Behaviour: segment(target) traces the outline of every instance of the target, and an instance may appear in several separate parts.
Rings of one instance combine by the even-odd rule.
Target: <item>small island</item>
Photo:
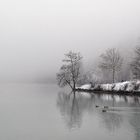
[[[81,91],[93,93],[107,93],[114,94],[129,95],[136,95],[140,96],[140,80],[135,80],[133,81],[128,81],[116,83],[110,84],[98,84],[92,85],[92,83],[83,85],[79,87],[76,88],[76,91]]]
[[[60,68],[60,70],[57,74],[57,78],[58,84],[60,87],[69,86],[72,90],[75,95],[75,91],[81,91],[93,93],[106,93],[110,94],[131,95],[140,95],[140,47],[135,48],[135,56],[131,61],[131,63],[124,65],[124,59],[120,53],[116,48],[112,48],[108,49],[103,53],[100,56],[100,60],[98,63],[97,70],[90,70],[90,72],[85,72],[83,69],[82,60],[83,58],[80,53],[73,52],[71,51],[66,54],[65,53],[65,58],[62,60],[63,64]],[[124,68],[127,66],[127,69]]]

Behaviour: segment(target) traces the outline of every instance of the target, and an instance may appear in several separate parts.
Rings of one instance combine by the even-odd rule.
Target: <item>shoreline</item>
[[[140,96],[140,91],[117,91],[111,90],[113,91],[107,90],[101,90],[87,89],[82,89],[78,88],[74,90],[77,92],[86,92],[90,94],[106,94],[115,95],[126,96],[124,95],[129,96]]]

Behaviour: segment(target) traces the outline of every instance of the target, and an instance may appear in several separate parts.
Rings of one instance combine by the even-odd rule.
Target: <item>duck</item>
[[[104,109],[108,109],[109,107],[108,106],[104,106]]]
[[[94,107],[98,108],[100,106],[97,105]]]
[[[102,112],[107,112],[107,110],[103,109]]]

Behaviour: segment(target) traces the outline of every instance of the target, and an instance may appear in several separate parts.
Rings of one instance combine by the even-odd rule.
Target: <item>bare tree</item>
[[[80,53],[75,53],[71,51],[69,53],[65,54],[65,59],[63,60],[64,64],[62,65],[58,74],[57,73],[57,77],[58,85],[61,87],[65,87],[63,86],[69,85],[72,90],[75,90],[77,82],[78,82],[80,75],[81,61],[82,57],[81,57]]]
[[[120,54],[115,48],[110,48],[112,49],[105,50],[107,51],[100,56],[102,60],[100,63],[99,67],[103,70],[107,70],[111,72],[112,72],[112,80],[113,84],[115,82],[115,78],[116,72],[120,70],[122,66],[123,59]]]
[[[131,63],[131,67],[132,73],[135,79],[140,79],[140,47],[137,47],[135,50],[135,57],[133,61]]]

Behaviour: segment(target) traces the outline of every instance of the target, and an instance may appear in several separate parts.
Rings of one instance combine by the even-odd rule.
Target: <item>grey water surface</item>
[[[105,94],[95,94],[91,95],[87,93],[75,93],[75,95],[68,90],[59,88],[55,85],[35,84],[1,84],[0,87],[0,139],[3,140],[86,140],[140,140],[140,97],[120,96],[113,96]],[[102,112],[104,106],[108,106],[106,112]]]

